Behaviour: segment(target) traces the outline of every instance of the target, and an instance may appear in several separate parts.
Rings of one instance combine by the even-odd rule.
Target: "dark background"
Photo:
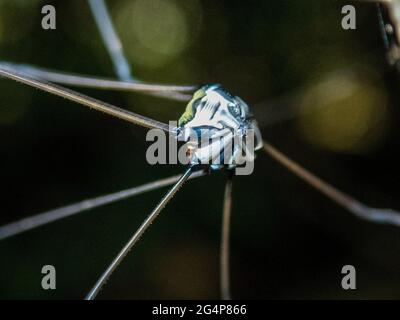
[[[262,130],[264,137],[304,166],[341,189],[372,206],[400,209],[399,190],[399,77],[387,66],[374,4],[357,4],[357,30],[344,31],[341,27],[341,7],[349,2],[312,0],[258,1],[119,1],[107,1],[135,75],[149,82],[180,83],[219,83],[248,102],[261,123],[268,123]],[[358,219],[305,184],[260,151],[252,175],[235,178],[232,226],[232,294],[234,298],[347,299],[400,298],[400,228],[378,225]],[[53,96],[7,80],[0,80],[1,194],[0,224],[84,199],[116,191],[182,172],[181,166],[149,166],[145,158],[145,130]],[[167,190],[162,189],[63,220],[0,242],[0,299],[82,299],[106,267]],[[219,265],[218,258],[224,174],[216,173],[211,176],[190,181],[172,201],[115,273],[100,294],[99,298],[115,299],[180,298],[217,299],[219,295]],[[0,59],[78,73],[113,77],[113,69],[85,1],[67,1],[0,0]],[[176,120],[184,110],[184,104],[134,94],[78,89],[89,95],[162,121]],[[57,8],[57,31],[41,30],[41,6],[52,3]],[[355,265],[357,272],[357,291],[341,290],[341,267],[347,264]],[[41,267],[46,264],[55,265],[57,272],[57,290],[41,290]],[[277,123],[273,117],[309,107],[317,107],[313,112]]]

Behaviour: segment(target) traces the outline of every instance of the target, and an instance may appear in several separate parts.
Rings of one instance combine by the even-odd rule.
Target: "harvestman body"
[[[179,120],[177,134],[178,139],[188,140],[188,153],[191,165],[204,164],[209,164],[211,169],[216,170],[224,168],[233,169],[238,165],[250,161],[254,161],[254,151],[262,148],[262,138],[256,122],[252,117],[248,106],[241,98],[233,96],[218,84],[204,86],[195,92],[193,97],[187,106],[185,111]],[[244,143],[247,141],[251,143]]]
[[[217,85],[206,86],[199,89],[195,86],[160,85],[134,81],[106,8],[103,0],[88,0],[105,44],[111,56],[117,73],[122,81],[80,76],[46,70],[34,67],[0,62],[0,75],[64,98],[132,123],[151,129],[155,128],[179,136],[203,129],[211,137],[221,135],[232,141],[235,136],[246,136],[250,131],[254,131],[255,139],[254,150],[244,150],[243,145],[233,144],[233,152],[230,157],[224,160],[224,166],[211,164],[210,167],[215,170],[223,168],[234,169],[243,154],[250,161],[254,160],[253,151],[261,148],[275,160],[304,181],[356,216],[370,221],[400,226],[400,213],[390,209],[372,208],[345,194],[314,175],[283,154],[267,142],[262,140],[257,123],[252,118],[247,105],[239,97],[234,97]],[[173,185],[104,272],[85,298],[94,299],[106,281],[128,252],[186,180],[206,175],[205,171],[195,169],[202,160],[212,160],[221,156],[227,144],[218,144],[218,152],[211,157],[205,157],[201,146],[190,140],[192,147],[192,162],[181,176],[174,176],[129,189],[87,200],[29,217],[0,227],[0,240],[60,219],[113,202],[166,186]],[[95,99],[54,84],[55,83],[76,86],[90,87],[100,89],[129,90],[180,101],[190,101],[180,120],[178,128],[172,128],[163,123]],[[223,217],[220,255],[221,295],[224,299],[230,298],[229,281],[229,230],[231,207],[232,175],[228,175],[224,196]]]

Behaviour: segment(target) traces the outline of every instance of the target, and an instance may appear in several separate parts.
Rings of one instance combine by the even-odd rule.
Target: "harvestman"
[[[104,1],[100,0],[88,0],[106,46],[110,54],[120,81],[57,72],[25,65],[20,65],[2,62],[0,66],[0,76],[10,79],[64,98],[140,126],[150,129],[156,128],[172,134],[176,133],[177,128],[170,127],[166,124],[120,108],[55,84],[56,83],[74,86],[88,87],[100,89],[123,90],[135,91],[178,101],[189,101],[198,86],[183,86],[152,84],[134,80],[130,73],[130,69],[123,54],[121,46],[105,6]],[[87,210],[163,187],[173,185],[114,259],[87,295],[86,299],[91,300],[95,298],[106,281],[141,236],[179,189],[188,180],[206,175],[207,170],[195,170],[196,166],[188,166],[183,174],[162,179],[153,182],[129,189],[87,200],[29,217],[0,227],[0,240],[13,236],[40,226],[78,213]],[[264,140],[262,150],[291,172],[341,206],[360,218],[380,223],[385,223],[400,226],[400,212],[390,209],[373,208],[368,206],[340,191],[302,167]],[[223,299],[230,299],[229,278],[229,231],[232,202],[232,175],[228,175],[224,194],[223,217],[220,253],[221,295]]]

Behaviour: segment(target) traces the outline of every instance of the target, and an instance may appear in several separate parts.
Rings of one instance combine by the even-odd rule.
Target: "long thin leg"
[[[96,110],[135,124],[152,129],[155,128],[174,133],[176,128],[170,128],[169,125],[129,111],[120,108],[93,98],[63,87],[47,82],[29,77],[29,76],[12,71],[0,68],[0,75],[16,81],[36,88],[44,91],[67,99]]]
[[[133,80],[131,72],[130,66],[125,56],[123,51],[122,44],[116,32],[111,19],[104,0],[88,0],[88,2],[95,20],[98,29],[101,35],[102,39],[109,54],[113,63],[115,71],[118,76],[121,80]]]
[[[75,74],[62,71],[56,71],[45,68],[24,64],[13,63],[5,61],[0,61],[0,68],[25,74],[32,77],[41,79],[60,84],[73,86],[107,90],[120,90],[133,91],[147,93],[155,92],[158,93],[179,93],[188,92],[190,93],[198,88],[198,86],[192,85],[186,85],[162,84],[142,82],[138,83],[132,82],[115,80],[106,78]]]
[[[162,179],[139,186],[110,194],[90,199],[85,200],[66,206],[45,212],[19,220],[0,227],[0,240],[28,231],[49,223],[95,208],[102,206],[138,195],[170,185],[177,182],[182,175],[176,175],[171,177]],[[190,179],[196,178],[205,175],[205,171],[198,171],[191,174]]]
[[[224,194],[223,208],[222,227],[221,239],[220,254],[220,284],[221,296],[223,300],[231,300],[230,287],[230,269],[229,265],[230,245],[229,247],[230,229],[231,212],[232,202],[232,181],[233,175],[230,173],[228,173],[228,177],[226,182]]]
[[[172,198],[179,189],[189,177],[192,173],[193,167],[189,167],[176,183],[162,199],[159,204],[155,207],[151,213],[142,224],[132,237],[115,258],[98,280],[94,286],[90,291],[85,298],[87,300],[93,300],[97,295],[100,290],[104,284],[121,262],[126,255],[139,239],[146,230],[157,217],[162,210],[165,206]]]
[[[275,148],[270,144],[264,141],[264,151],[279,163],[310,185],[347,210],[360,218],[378,223],[382,223],[391,224],[396,226],[400,226],[400,212],[390,209],[373,208],[366,205],[339,190],[316,176],[289,158]]]

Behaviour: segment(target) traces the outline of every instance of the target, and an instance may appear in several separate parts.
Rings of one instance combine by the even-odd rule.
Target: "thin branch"
[[[179,101],[187,101],[191,99],[192,95],[190,94],[185,94],[185,92],[191,93],[196,90],[199,86],[191,85],[169,85],[140,82],[135,82],[121,81],[97,77],[76,74],[59,71],[55,71],[44,68],[33,66],[26,64],[20,64],[1,61],[0,66],[3,69],[25,74],[31,77],[40,79],[64,85],[91,88],[104,90],[129,91],[154,95]]]
[[[228,173],[229,174],[227,179],[225,188],[223,206],[222,229],[221,237],[220,258],[220,282],[221,296],[223,300],[231,300],[230,287],[230,269],[229,265],[230,245],[229,247],[230,229],[231,212],[232,202],[232,175]]]
[[[102,287],[130,250],[136,243],[142,235],[151,224],[154,221],[165,206],[172,198],[189,177],[192,173],[193,167],[189,167],[172,188],[168,192],[162,199],[159,203],[138,229],[132,237],[115,258],[98,280],[94,286],[90,291],[85,298],[87,300],[93,300],[101,289]]]
[[[16,221],[0,227],[0,240],[31,230],[44,225],[73,215],[99,207],[135,196],[170,185],[177,182],[181,175],[177,175],[162,179],[152,182],[106,195],[84,200],[73,204],[48,211]],[[204,171],[199,171],[192,174],[189,179],[200,177],[206,174]]]
[[[96,23],[98,29],[100,33],[105,46],[110,56],[114,66],[115,71],[119,78],[126,81],[133,80],[129,63],[124,54],[122,44],[116,32],[104,0],[88,0],[89,5]]]
[[[35,79],[23,74],[7,69],[0,68],[0,75],[5,77],[11,79],[47,92],[67,99],[104,113],[138,125],[152,129],[155,128],[163,130],[167,132],[175,132],[175,128],[171,128],[166,124],[141,115],[120,108],[93,98],[63,87],[41,80]]]
[[[295,162],[279,151],[270,144],[264,141],[264,151],[279,163],[307,183],[350,212],[360,218],[378,223],[395,225],[396,226],[400,226],[400,212],[390,209],[373,208],[366,205],[334,187],[316,176]]]

